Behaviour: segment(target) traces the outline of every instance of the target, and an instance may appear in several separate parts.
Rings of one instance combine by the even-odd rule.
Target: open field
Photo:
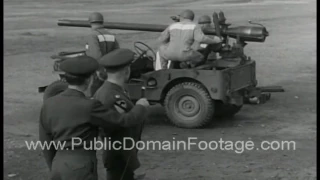
[[[256,43],[248,44],[244,51],[257,61],[257,77],[260,85],[281,85],[286,89],[285,93],[274,94],[269,102],[260,106],[246,106],[232,119],[218,119],[211,128],[199,130],[189,130],[176,128],[154,115],[145,128],[143,135],[143,140],[170,140],[174,137],[178,140],[183,140],[189,137],[196,137],[201,140],[216,141],[220,139],[238,141],[253,140],[257,145],[262,141],[296,141],[296,150],[261,151],[257,150],[248,151],[238,154],[233,151],[211,150],[202,151],[197,149],[186,151],[141,151],[140,156],[142,164],[140,171],[146,173],[146,180],[153,180],[201,179],[210,180],[217,179],[234,180],[259,180],[263,179],[286,180],[299,179],[303,180],[316,179],[316,16],[316,0],[285,0],[281,1],[261,0],[165,0],[161,1],[153,0],[58,0],[54,1],[44,0],[4,0],[4,168],[4,179],[17,180],[43,180],[48,176],[48,171],[40,151],[28,151],[23,141],[38,140],[38,116],[42,101],[42,95],[37,93],[37,87],[45,85],[58,78],[51,74],[53,61],[48,57],[60,51],[78,50],[84,48],[84,36],[89,30],[85,28],[78,28],[58,27],[56,23],[58,19],[86,19],[90,12],[98,11],[104,14],[106,21],[171,24],[169,16],[174,15],[186,8],[195,10],[196,16],[211,14],[215,10],[223,10],[228,22],[238,25],[248,25],[247,20],[256,21],[266,26],[270,34],[265,43]],[[133,48],[133,41],[142,41],[157,49],[155,40],[160,33],[120,31],[111,31],[117,34],[122,47]],[[104,170],[100,167],[101,180],[104,179]]]

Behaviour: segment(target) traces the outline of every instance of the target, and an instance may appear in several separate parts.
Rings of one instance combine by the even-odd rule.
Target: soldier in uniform
[[[115,35],[111,34],[108,30],[105,29],[103,25],[104,21],[103,15],[101,13],[95,12],[89,16],[89,20],[91,27],[91,34],[88,36],[87,41],[86,51],[86,55],[98,60],[104,55],[114,50],[119,48],[119,44],[117,40],[116,39]]]
[[[124,86],[130,75],[130,65],[134,58],[134,52],[128,49],[118,49],[104,56],[100,59],[100,63],[105,67],[108,76],[103,85],[99,88],[93,97],[101,102],[108,108],[116,107],[119,113],[124,113],[132,111],[136,106],[131,100],[124,87]],[[121,150],[109,150],[103,152],[103,162],[107,172],[107,180],[134,180],[134,171],[141,166],[137,154],[137,149],[135,148],[130,150],[121,149]],[[108,130],[103,130],[101,137],[106,138],[111,137],[112,140],[118,140],[122,142],[125,137],[132,138],[136,142],[140,140],[141,131],[142,129],[141,125],[129,128],[124,128],[120,131],[113,133],[108,133]],[[126,141],[127,148],[132,147],[132,140]],[[138,120],[146,117],[140,116],[132,116],[132,118]],[[148,104],[148,100],[144,99],[146,104]]]
[[[181,68],[188,68],[189,66],[194,67],[201,63],[204,59],[202,54],[196,50],[192,49],[192,46],[195,41],[208,44],[213,44],[220,43],[222,39],[218,38],[211,38],[203,34],[201,27],[198,24],[193,22],[194,18],[194,13],[190,10],[186,10],[179,14],[180,21],[172,24],[167,28],[163,31],[158,39],[162,45],[161,45],[159,49],[159,53],[161,58],[162,69],[167,69],[168,60],[182,62],[180,65]]]
[[[142,118],[134,119],[131,117],[142,117],[146,110],[145,105],[137,105],[129,112],[125,114],[120,114],[115,110],[105,108],[99,101],[89,98],[85,95],[93,81],[93,74],[98,69],[99,65],[95,59],[87,56],[82,56],[68,59],[61,63],[61,70],[65,72],[65,77],[68,84],[68,89],[57,95],[47,99],[43,104],[40,115],[39,130],[39,138],[42,144],[59,143],[64,145],[55,149],[53,144],[50,149],[43,149],[44,157],[51,173],[51,180],[97,180],[97,166],[96,151],[93,149],[89,150],[84,148],[90,148],[90,143],[93,143],[98,137],[99,127],[103,127],[106,131],[111,133],[124,127],[134,126],[142,123]]]
[[[86,50],[86,55],[98,60],[104,55],[114,50],[119,48],[119,44],[114,34],[110,33],[109,31],[105,29],[103,25],[104,21],[104,18],[102,14],[97,12],[93,12],[89,17],[89,21],[91,26],[91,32],[89,36],[87,37]],[[95,92],[101,85],[106,78],[106,73],[102,67],[97,71],[97,72],[92,89],[92,94],[96,93]]]
[[[210,53],[210,59],[211,58],[217,59],[215,58],[217,58],[216,54],[212,54],[214,56],[211,56],[211,51],[219,49],[221,45],[221,43],[213,44],[208,45],[208,44],[195,41],[193,45],[193,49],[197,50],[202,53],[202,54],[204,57],[204,59],[207,59]],[[211,18],[207,15],[202,15],[204,16],[200,16],[198,20],[198,23],[202,30],[206,29],[207,28],[215,28],[211,26],[212,20],[211,22]],[[212,36],[210,37],[217,38],[216,36]]]

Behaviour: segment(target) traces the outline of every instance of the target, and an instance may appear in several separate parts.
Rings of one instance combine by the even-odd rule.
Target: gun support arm
[[[280,86],[266,86],[264,87],[256,87],[258,88],[262,91],[260,92],[271,92],[269,93],[274,92],[285,92],[285,90]]]
[[[248,92],[244,99],[244,102],[247,104],[262,104],[269,100],[271,97],[271,93],[278,92],[285,92],[285,90],[280,86],[266,86],[262,87],[256,87],[249,89],[248,88]]]

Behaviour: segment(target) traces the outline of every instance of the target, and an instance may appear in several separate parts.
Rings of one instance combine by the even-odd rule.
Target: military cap
[[[102,14],[98,12],[93,12],[95,13],[90,14],[89,19],[88,19],[90,23],[103,23],[104,19]]]
[[[198,20],[198,24],[211,24],[211,19],[208,15],[205,15],[201,16]]]
[[[195,16],[193,11],[189,9],[183,11],[178,15],[181,17],[186,18],[184,19],[194,20],[194,16]]]
[[[98,62],[94,59],[88,56],[77,56],[79,57],[75,57],[68,59],[64,60],[60,65],[60,69],[66,73],[69,74],[77,76],[84,76],[89,75],[93,73],[97,70],[98,70],[99,66]]]
[[[116,68],[123,67],[127,65],[131,64],[134,59],[134,57],[135,53],[132,51],[128,49],[116,49],[114,50],[100,58],[100,59],[99,63],[106,68]]]

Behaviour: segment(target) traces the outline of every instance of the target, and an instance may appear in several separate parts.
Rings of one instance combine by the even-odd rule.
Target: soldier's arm
[[[96,59],[101,57],[102,55],[101,49],[100,48],[100,44],[98,39],[96,35],[92,35],[88,37],[88,48],[91,54],[90,55],[94,57],[92,58],[96,58]]]
[[[222,42],[220,38],[216,36],[213,36],[213,38],[211,38],[205,35],[202,30],[200,26],[196,26],[194,32],[194,37],[195,41],[197,41],[201,43],[210,44],[216,44]]]
[[[130,127],[135,126],[142,123],[146,113],[146,109],[145,107],[141,105],[137,105],[128,112],[126,113],[120,113],[112,106],[113,107],[103,105],[102,103],[97,100],[93,100],[93,102],[91,114],[91,124],[101,127],[105,129],[114,128],[121,126],[122,127]]]
[[[169,27],[167,28],[163,31],[158,39],[159,42],[163,44],[167,43],[168,41],[169,43],[170,37]]]
[[[50,132],[47,130],[45,128],[43,120],[44,120],[44,111],[42,107],[40,114],[39,131],[39,139],[41,143],[42,144],[47,143],[49,145],[52,140],[52,136]],[[53,159],[56,153],[56,151],[53,147],[55,146],[46,146],[51,148],[49,149],[42,149],[43,154],[46,162],[50,170],[51,170],[52,164]]]

